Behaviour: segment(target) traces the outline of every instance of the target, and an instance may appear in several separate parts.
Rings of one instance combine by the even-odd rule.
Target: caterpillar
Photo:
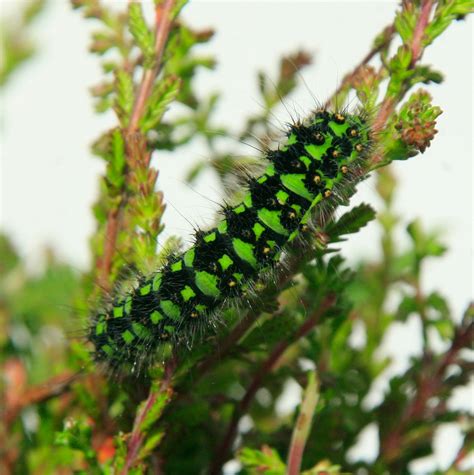
[[[286,134],[286,141],[280,146],[263,154],[269,164],[260,176],[247,178],[246,192],[241,202],[234,206],[222,206],[222,218],[214,228],[206,231],[198,230],[195,234],[194,244],[184,252],[170,257],[163,267],[147,278],[143,278],[128,294],[116,299],[108,309],[94,317],[88,331],[88,335],[95,348],[95,360],[106,363],[112,368],[121,368],[125,365],[133,366],[154,359],[158,349],[168,342],[178,343],[183,335],[208,322],[231,302],[237,300],[250,291],[257,280],[278,263],[287,245],[308,231],[312,216],[324,206],[335,207],[344,189],[360,180],[360,169],[370,150],[372,141],[367,118],[362,114],[356,115],[317,109],[308,119],[290,125]]]

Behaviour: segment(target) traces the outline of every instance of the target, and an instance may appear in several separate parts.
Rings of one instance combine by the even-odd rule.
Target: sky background
[[[97,196],[99,175],[103,169],[101,161],[90,154],[88,146],[102,131],[116,124],[112,113],[100,116],[94,113],[88,88],[102,78],[98,58],[88,53],[89,35],[95,25],[70,9],[68,0],[52,0],[33,28],[33,36],[40,46],[38,55],[18,71],[1,95],[0,125],[1,177],[0,225],[12,238],[33,269],[39,264],[42,249],[48,244],[62,258],[74,264],[79,269],[87,269],[89,262],[88,238],[93,233],[94,223],[90,209]],[[218,64],[216,71],[200,73],[197,79],[198,91],[204,95],[219,89],[223,96],[214,122],[228,124],[237,131],[246,116],[261,110],[255,72],[260,68],[275,78],[280,55],[302,48],[315,53],[315,64],[302,72],[306,84],[278,110],[275,123],[290,121],[287,109],[305,116],[314,106],[313,96],[322,101],[336,88],[344,75],[366,54],[375,35],[392,20],[397,1],[363,2],[230,1],[192,1],[184,10],[184,18],[192,27],[216,28],[216,36],[209,44],[199,48],[199,53],[217,56]],[[391,166],[400,180],[396,200],[396,209],[405,224],[420,216],[424,227],[442,229],[449,253],[426,266],[424,284],[427,291],[438,289],[449,298],[456,318],[460,317],[473,291],[472,274],[472,91],[473,77],[472,16],[467,21],[454,23],[426,53],[423,60],[446,74],[446,82],[428,88],[435,101],[445,111],[438,120],[439,134],[425,154]],[[174,234],[187,238],[192,230],[191,223],[209,225],[222,194],[210,173],[192,189],[184,183],[184,175],[192,164],[205,157],[206,149],[203,143],[197,141],[173,154],[161,153],[153,159],[160,172],[158,187],[164,191],[167,208],[164,218],[166,226],[162,239]],[[404,349],[404,355],[392,371],[402,371],[409,363],[409,356],[420,350],[419,341],[412,337],[416,332],[416,322],[409,321],[392,332],[385,346],[389,355]],[[343,252],[352,263],[365,256],[374,256],[378,227],[373,223],[345,243]],[[360,184],[354,203],[365,201],[379,207],[372,180]],[[436,457],[444,463],[449,457],[449,447],[454,451],[456,436],[451,432],[444,436],[452,445],[440,442]],[[10,14],[20,2],[0,0],[2,15]],[[383,390],[382,381],[373,398],[377,401]],[[399,237],[402,244],[407,240],[402,232]],[[125,2],[113,2],[120,8]],[[368,438],[365,447],[373,445]]]

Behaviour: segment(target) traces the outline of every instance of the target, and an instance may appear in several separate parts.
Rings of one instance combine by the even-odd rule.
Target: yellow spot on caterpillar
[[[314,135],[314,138],[317,144],[321,144],[324,143],[325,139],[323,135],[319,132]]]
[[[334,150],[332,153],[332,157],[335,158],[337,158],[340,154],[341,153],[337,150]]]
[[[237,285],[237,283],[233,280],[229,280],[228,282],[228,286],[231,287],[233,287]]]
[[[359,143],[360,144],[356,144],[355,147],[356,151],[358,152],[362,152],[363,150],[363,145]]]
[[[356,137],[358,136],[358,132],[357,129],[354,128],[350,130],[350,136],[352,137]]]
[[[341,172],[344,174],[346,174],[348,171],[348,167],[346,166],[342,166],[341,168]]]
[[[321,181],[321,177],[319,175],[315,175],[313,179],[314,183],[319,184]]]
[[[324,195],[325,198],[327,198],[331,196],[332,194],[331,190],[325,190]]]
[[[190,313],[190,316],[193,318],[197,318],[199,315],[197,312],[193,311]]]
[[[345,119],[345,117],[341,114],[340,113],[336,113],[334,117],[336,122],[341,123],[341,124],[344,123]]]
[[[272,249],[268,247],[264,247],[263,249],[263,253],[266,254],[268,254],[271,250]]]
[[[295,219],[296,217],[296,213],[292,211],[288,212],[288,217],[291,219]]]

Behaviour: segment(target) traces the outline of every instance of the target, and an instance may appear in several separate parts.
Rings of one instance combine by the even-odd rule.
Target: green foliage
[[[21,3],[23,3],[19,18],[7,20],[5,17],[0,24],[0,87],[4,86],[14,71],[22,64],[33,56],[36,52],[36,48],[29,37],[27,30],[31,24],[41,12],[44,8],[46,4],[46,0],[29,0]]]
[[[357,232],[375,218],[376,214],[375,210],[370,205],[364,204],[360,204],[343,215],[336,221],[331,223],[325,228],[325,232],[329,234],[335,242],[337,237],[348,234],[353,234]]]
[[[144,56],[143,66],[148,69],[155,67],[154,36],[148,27],[144,17],[141,4],[136,2],[134,2],[129,4],[129,17],[128,21],[129,25],[129,29],[136,43]]]
[[[268,447],[263,447],[262,450],[257,450],[245,448],[239,453],[238,458],[242,463],[244,467],[249,469],[249,474],[265,473],[269,475],[283,475],[285,472],[286,466],[276,451]]]
[[[376,130],[372,164],[381,205],[360,204],[336,218],[332,212],[323,217],[303,245],[295,244],[274,276],[265,276],[242,305],[224,310],[215,328],[199,328],[192,346],[178,351],[164,347],[160,363],[146,371],[106,377],[94,363],[83,337],[89,315],[104,302],[99,290],[127,286],[123,265],[146,274],[182,248],[180,238],[170,237],[160,254],[156,254],[156,240],[162,230],[163,196],[156,188],[158,171],[150,166],[151,156],[165,150],[179,154],[181,146],[203,138],[207,145],[210,159],[195,165],[188,178],[196,181],[209,166],[229,194],[239,197],[242,166],[260,168],[263,160],[253,157],[236,158],[230,125],[213,123],[213,113],[219,105],[220,92],[202,98],[195,90],[195,78],[201,69],[213,70],[215,58],[199,55],[197,47],[213,38],[210,30],[196,31],[176,17],[185,1],[157,0],[168,42],[162,51],[156,49],[157,28],[144,16],[140,4],[132,1],[127,8],[111,8],[99,0],[73,0],[71,4],[96,24],[90,51],[101,57],[104,79],[91,90],[98,113],[114,109],[117,121],[95,141],[91,151],[107,163],[94,209],[97,226],[91,241],[93,267],[83,276],[46,251],[43,270],[33,276],[9,239],[0,235],[0,348],[4,402],[0,432],[2,450],[1,473],[178,474],[217,473],[231,457],[240,462],[239,474],[284,474],[301,461],[302,475],[357,473],[410,473],[410,462],[431,453],[434,433],[446,422],[459,422],[464,438],[457,460],[443,473],[463,473],[458,462],[473,450],[474,431],[470,415],[447,404],[456,391],[467,384],[472,368],[469,351],[474,333],[474,305],[470,303],[461,319],[454,315],[442,290],[426,291],[422,284],[427,260],[440,259],[447,250],[439,231],[427,230],[416,216],[399,217],[394,210],[398,182],[386,165],[425,152],[436,134],[436,120],[441,112],[424,89],[409,91],[418,84],[441,83],[443,74],[419,62],[424,49],[450,25],[472,11],[471,0],[404,1],[391,25],[376,36],[370,56],[381,58],[379,67],[364,63],[348,74],[328,103],[342,106],[354,92]],[[258,148],[280,137],[270,122],[277,105],[299,87],[298,74],[312,59],[303,51],[283,56],[273,82],[261,71],[257,77],[263,109],[247,117],[237,135]],[[393,362],[379,356],[388,331],[411,320],[420,324],[421,352],[402,373],[388,378],[386,392],[372,409],[367,407],[367,398]],[[336,247],[366,226],[377,226],[381,236],[372,244],[379,257],[349,266]],[[347,455],[369,423],[378,427],[380,449],[374,461],[351,460]],[[280,409],[280,399],[290,381],[307,388],[301,406],[285,414]],[[5,79],[25,55],[7,40]],[[348,186],[344,205],[356,191]],[[407,245],[400,245],[400,233],[405,233]],[[396,39],[403,43],[395,51],[391,46]],[[434,12],[426,17],[426,9],[432,2]],[[235,186],[229,189],[229,177],[234,177]],[[420,21],[427,21],[420,37]],[[432,343],[442,340],[444,349]]]

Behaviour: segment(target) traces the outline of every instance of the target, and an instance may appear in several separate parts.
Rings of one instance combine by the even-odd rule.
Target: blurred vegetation
[[[214,69],[216,58],[201,55],[197,46],[212,40],[212,30],[195,30],[178,17],[184,1],[156,0],[153,28],[137,2],[115,9],[98,0],[72,0],[72,5],[97,26],[89,50],[102,58],[104,79],[91,89],[98,113],[114,109],[118,125],[100,135],[91,150],[107,163],[94,213],[98,225],[90,243],[95,266],[82,275],[47,251],[42,272],[32,275],[8,236],[0,236],[0,332],[2,411],[0,430],[0,473],[183,474],[220,473],[224,464],[234,458],[235,474],[410,474],[410,463],[433,452],[433,437],[445,423],[456,422],[463,435],[463,443],[449,469],[435,473],[459,474],[473,448],[474,429],[471,415],[452,406],[452,394],[467,384],[472,373],[473,303],[468,303],[464,316],[454,315],[441,291],[426,292],[421,283],[426,261],[441,258],[447,250],[438,233],[426,229],[419,218],[398,216],[395,209],[397,181],[387,164],[423,153],[434,138],[440,108],[432,105],[429,93],[414,86],[442,82],[442,74],[421,62],[423,51],[455,21],[463,19],[474,8],[469,0],[403,1],[392,23],[377,36],[367,56],[345,79],[326,105],[345,104],[353,93],[366,110],[375,110],[373,121],[378,143],[371,160],[381,204],[376,211],[364,203],[325,224],[306,249],[293,249],[285,270],[261,293],[249,312],[228,310],[224,318],[229,324],[211,332],[188,351],[170,355],[146,375],[109,379],[91,362],[90,349],[78,331],[87,325],[88,315],[107,301],[107,295],[130,281],[129,274],[153,270],[167,253],[156,254],[156,240],[163,227],[163,195],[155,188],[158,171],[150,165],[151,156],[165,150],[179,153],[180,147],[202,137],[208,145],[209,159],[190,170],[188,180],[199,180],[202,170],[214,169],[224,188],[238,194],[242,168],[260,165],[253,156],[236,158],[230,127],[212,122],[221,95],[199,96],[193,81],[201,69]],[[299,51],[281,58],[279,74],[271,86],[264,71],[257,76],[264,108],[246,120],[238,135],[257,147],[270,144],[280,136],[270,123],[271,112],[299,86],[298,72],[312,61],[309,53]],[[380,357],[384,340],[394,326],[416,320],[423,349],[402,374],[387,376],[392,360]],[[26,40],[28,23],[44,2],[32,2],[15,37],[6,28],[3,42],[1,84],[34,49]],[[368,224],[380,228],[379,259],[362,261],[350,268],[338,251],[338,244]],[[362,461],[348,455],[365,428],[377,427],[379,449],[372,461]],[[300,406],[287,415],[278,407],[290,381],[305,388]],[[369,405],[369,396],[384,377],[390,380],[381,402]],[[409,240],[402,249],[396,236],[403,226]],[[167,250],[179,249],[179,239],[170,240]]]
[[[32,57],[36,51],[35,45],[28,32],[32,23],[42,11],[46,4],[46,0],[31,0],[19,2],[20,10],[16,17],[3,18],[0,22],[0,86],[4,86],[11,76],[14,71],[23,63]]]

